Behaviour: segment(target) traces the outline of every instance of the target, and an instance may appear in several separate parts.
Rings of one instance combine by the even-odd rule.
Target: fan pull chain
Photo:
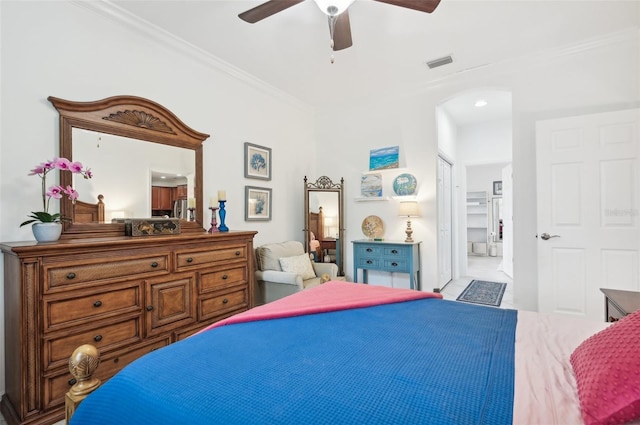
[[[328,17],[330,33],[330,48],[332,52],[334,51],[334,39],[335,23],[337,19],[337,15],[330,15]],[[333,64],[335,60],[333,53],[330,55],[330,63]]]

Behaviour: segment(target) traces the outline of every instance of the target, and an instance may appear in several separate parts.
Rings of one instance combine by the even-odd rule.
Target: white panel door
[[[640,186],[638,169],[640,109],[628,110],[538,122],[536,127],[537,151],[538,280],[539,311],[571,314],[602,321],[604,317],[604,299],[599,287],[639,291],[640,287],[638,271],[640,246],[639,215]]]
[[[437,187],[438,207],[438,280],[439,288],[444,287],[452,278],[452,186],[451,181],[452,177],[451,164],[441,157],[438,157],[438,183]]]

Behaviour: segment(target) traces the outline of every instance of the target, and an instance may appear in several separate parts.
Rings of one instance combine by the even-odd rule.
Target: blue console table
[[[413,289],[421,290],[420,253],[420,242],[415,242],[409,243],[397,241],[385,241],[358,240],[352,241],[354,252],[354,281],[358,283],[358,269],[362,269],[363,283],[368,283],[368,270],[408,273],[410,274],[410,288]]]

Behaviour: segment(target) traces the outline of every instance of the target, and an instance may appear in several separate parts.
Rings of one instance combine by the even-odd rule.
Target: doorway
[[[458,94],[441,103],[436,110],[438,129],[438,148],[455,166],[453,170],[453,208],[452,238],[453,266],[451,284],[460,285],[475,278],[486,280],[488,275],[512,283],[512,277],[503,273],[500,258],[504,253],[505,218],[504,214],[507,210],[503,193],[504,184],[503,169],[512,164],[512,104],[510,91],[498,89],[475,89]],[[479,178],[476,172],[482,168],[493,170],[483,178],[482,186],[478,186]],[[439,276],[442,276],[444,249],[439,246]],[[487,273],[491,267],[496,275]],[[439,228],[444,225],[439,219]],[[511,170],[507,174],[511,178]]]

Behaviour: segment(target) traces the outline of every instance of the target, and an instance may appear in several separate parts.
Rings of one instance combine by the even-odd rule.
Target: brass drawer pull
[[[228,303],[228,299],[226,298],[225,297],[222,301],[223,304],[227,304]]]
[[[151,267],[153,268],[157,268],[159,264],[158,263],[154,261],[154,262],[151,263]]]
[[[67,279],[69,279],[70,280],[75,278],[76,276],[76,274],[72,272],[71,272],[66,275]]]
[[[102,302],[99,300],[98,300],[94,302],[93,305],[93,306],[97,308],[102,306]]]
[[[366,248],[366,252],[370,253],[373,252],[372,248]]]
[[[146,310],[150,312],[154,310],[154,306],[152,305],[150,305],[146,307]]]
[[[103,337],[101,336],[103,335],[95,335],[97,336],[93,336],[95,337],[93,338],[95,342],[97,342],[101,341]]]
[[[72,386],[78,381],[74,378],[72,378],[68,380],[68,385],[71,386]]]
[[[398,263],[397,262],[392,262],[391,264],[393,267],[397,267],[398,265]]]
[[[392,252],[390,253],[394,254],[398,254],[398,250],[394,249],[390,251]]]
[[[228,279],[228,277],[226,274],[222,276],[223,281],[224,280]]]
[[[117,357],[112,361],[117,364],[118,362],[119,364],[119,357]]]
[[[192,257],[188,257],[186,261],[188,262],[186,263],[190,263],[193,262],[193,258]]]
[[[241,254],[241,252],[240,251],[236,251],[235,254],[236,256],[240,256]]]

